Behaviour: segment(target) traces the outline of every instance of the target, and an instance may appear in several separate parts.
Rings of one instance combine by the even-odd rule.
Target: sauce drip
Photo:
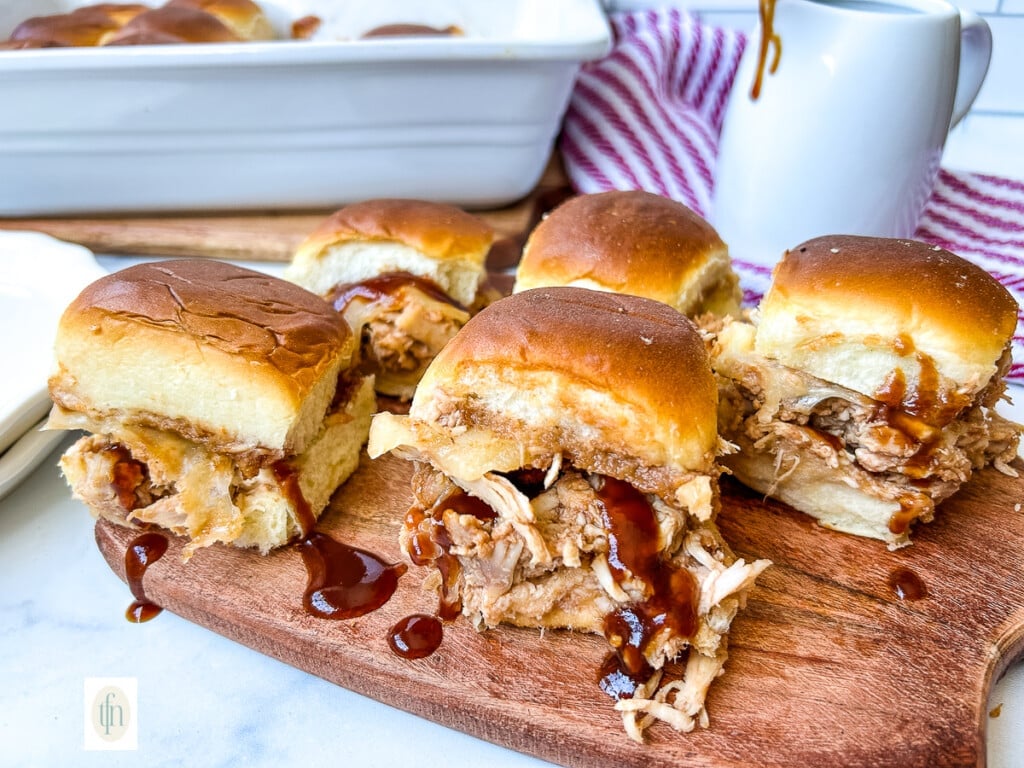
[[[903,567],[897,567],[890,575],[888,581],[889,586],[900,600],[918,600],[927,596],[927,589],[923,580],[910,569]]]
[[[460,616],[462,605],[456,589],[462,569],[457,558],[450,553],[452,542],[443,521],[444,512],[450,509],[459,514],[469,514],[483,521],[490,521],[497,517],[496,512],[485,502],[461,490],[451,494],[435,507],[429,517],[423,508],[414,507],[407,513],[405,524],[406,530],[413,532],[409,540],[409,556],[413,563],[419,566],[434,565],[438,570],[442,578],[437,616],[447,622]]]
[[[339,312],[343,312],[354,299],[359,298],[372,302],[391,297],[402,288],[410,286],[414,287],[435,300],[447,303],[465,311],[467,310],[431,280],[402,271],[385,273],[359,282],[338,284],[326,295],[326,299]]]
[[[271,466],[280,487],[282,494],[291,502],[302,537],[312,530],[316,522],[316,517],[302,492],[299,482],[297,472],[287,460],[278,460]]]
[[[614,652],[607,655],[600,666],[598,672],[598,684],[601,690],[616,701],[633,697],[638,689],[650,675],[650,669],[643,670],[643,674],[631,674],[624,669],[618,655]]]
[[[297,545],[300,551],[307,570],[308,578],[303,604],[307,613],[320,618],[333,619],[352,619],[372,612],[386,603],[397,587],[399,577],[407,571],[404,564],[388,564],[372,553],[344,544],[318,532],[313,532]]]
[[[911,523],[933,507],[932,502],[926,495],[912,492],[907,492],[899,498],[900,509],[891,516],[888,525],[889,531],[897,535],[906,533]]]
[[[646,584],[647,597],[644,601],[621,607],[604,618],[604,634],[617,654],[624,672],[631,677],[650,673],[644,654],[651,641],[666,628],[673,636],[691,637],[697,629],[697,585],[693,576],[684,568],[676,566],[660,557],[658,549],[658,528],[653,509],[642,493],[627,483],[610,477],[604,477],[602,486],[597,492],[609,538],[608,564],[613,575],[620,582],[630,574]]]
[[[391,628],[388,640],[391,650],[398,656],[408,659],[418,659],[431,655],[440,646],[443,635],[443,625],[437,617],[424,614],[414,614],[404,618]]]
[[[893,370],[879,389],[874,393],[873,398],[893,409],[899,409],[926,422],[930,425],[943,425],[954,419],[958,412],[971,403],[967,395],[958,396],[953,392],[942,391],[940,377],[934,360],[931,356],[918,352],[914,355],[919,367],[918,378],[916,387],[909,386],[904,372],[900,369]],[[889,421],[897,420],[895,414]]]
[[[143,585],[143,578],[147,568],[163,556],[168,546],[167,537],[155,532],[146,532],[135,537],[129,544],[125,554],[125,571],[127,583],[135,599],[126,611],[126,620],[135,623],[147,622],[164,610],[146,597]]]
[[[778,67],[781,55],[782,45],[780,37],[774,28],[774,19],[776,0],[759,0],[759,15],[761,31],[756,72],[750,95],[751,100],[758,100],[761,91],[765,69],[767,65],[769,45],[774,48],[774,55],[769,68],[769,73],[774,74]]]

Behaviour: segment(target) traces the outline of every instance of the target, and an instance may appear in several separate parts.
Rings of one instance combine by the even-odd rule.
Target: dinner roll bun
[[[139,14],[148,10],[147,6],[139,4],[120,4],[106,3],[78,8],[68,13],[34,17],[21,22],[9,36],[10,47],[42,47],[95,46],[103,43],[126,23]]]
[[[170,4],[144,12],[134,17],[119,30],[107,38],[103,44],[112,46],[127,45],[152,45],[190,43],[238,42],[242,40],[231,28],[214,15],[190,6],[174,6]]]
[[[165,4],[170,7],[186,7],[201,10],[216,17],[233,31],[238,38],[246,41],[269,40],[275,37],[273,28],[259,5],[251,0],[170,0]]]
[[[755,342],[756,352],[903,410],[939,427],[949,422],[1008,364],[1010,346],[1017,320],[1018,305],[1006,289],[985,270],[945,250],[918,241],[855,236],[828,236],[813,239],[786,252],[775,269],[772,285],[762,301]]]
[[[560,453],[577,468],[638,480],[637,487],[650,486],[655,474],[660,480],[713,471],[717,446],[716,416],[717,392],[704,342],[693,323],[664,304],[642,298],[569,287],[552,287],[522,292],[496,302],[471,319],[433,362],[419,385],[410,409],[411,419],[438,423],[447,427],[478,427],[548,455]]]
[[[543,286],[567,285],[641,296],[663,302],[690,316],[706,312],[737,315],[741,298],[737,274],[733,270],[726,245],[708,222],[680,202],[643,191],[613,191],[576,196],[556,208],[533,230],[527,242],[516,275],[515,292]]]
[[[494,231],[485,221],[452,205],[412,199],[373,199],[345,206],[324,221],[297,249],[286,273],[287,278],[320,295],[326,294],[337,285],[360,282],[386,272],[405,272],[431,280],[455,300],[466,307],[472,304],[483,279],[485,261],[494,237]]]
[[[322,299],[286,281],[216,260],[181,260],[140,264],[105,276],[88,286],[68,307],[60,320],[55,346],[58,368],[50,380],[51,395],[58,406],[102,418],[166,429],[225,451],[260,449],[285,455],[301,452],[317,434],[336,389],[339,373],[350,365],[355,342],[344,320]]]

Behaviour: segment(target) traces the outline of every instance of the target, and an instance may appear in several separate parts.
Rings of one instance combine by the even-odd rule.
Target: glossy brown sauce
[[[930,501],[920,495],[908,493],[899,499],[900,509],[889,518],[888,527],[890,532],[899,535],[907,532],[911,523],[931,507]]]
[[[928,594],[925,582],[913,571],[905,567],[898,567],[893,570],[888,579],[888,584],[899,599],[912,601],[924,598]]]
[[[781,39],[774,28],[774,20],[776,0],[759,0],[759,15],[761,32],[755,77],[750,96],[752,100],[758,100],[761,91],[766,66],[771,74],[775,73],[780,61],[782,46]],[[774,55],[770,65],[768,65],[768,51],[770,46],[774,49]]]
[[[457,302],[435,283],[429,279],[402,271],[385,273],[359,282],[336,285],[325,297],[338,312],[343,312],[354,299],[359,298],[372,302],[393,296],[398,290],[410,286],[415,287],[428,296],[438,301],[444,302],[466,311],[466,308]]]
[[[892,408],[899,408],[903,402],[906,395],[907,387],[906,377],[902,369],[897,368],[891,371],[886,378],[882,385],[873,395],[874,399]]]
[[[319,532],[313,532],[297,544],[306,567],[308,578],[303,601],[304,608],[309,615],[329,619],[351,619],[370,613],[386,603],[397,589],[398,579],[408,570],[404,564],[388,564],[375,554],[339,542]]]
[[[396,23],[378,26],[364,33],[360,38],[364,39],[382,37],[409,36],[456,36],[464,34],[459,27],[452,25],[442,28],[434,27],[427,25],[412,23]]]
[[[437,650],[443,640],[443,625],[439,618],[425,614],[414,614],[404,618],[391,628],[388,639],[389,646],[394,653],[402,658],[411,659],[425,658]]]
[[[661,557],[658,546],[659,536],[654,510],[643,494],[628,483],[605,476],[598,493],[609,541],[608,563],[613,576],[620,581],[630,574],[646,584],[648,596],[644,601],[621,607],[604,618],[604,633],[619,658],[622,669],[629,676],[646,675],[649,670],[644,654],[652,640],[666,628],[673,636],[690,637],[697,631],[697,585],[693,576],[684,568],[676,566]]]
[[[126,611],[127,620],[134,623],[146,622],[158,615],[163,609],[148,599],[143,586],[143,581],[147,568],[163,556],[168,546],[168,539],[158,532],[144,532],[134,538],[128,545],[124,558],[126,580],[135,599]]]
[[[450,553],[452,542],[443,521],[444,512],[450,509],[459,514],[469,514],[483,521],[490,521],[497,517],[496,512],[485,502],[462,491],[456,491],[435,506],[430,515],[420,507],[414,507],[406,514],[405,529],[412,532],[408,542],[409,556],[413,563],[419,566],[435,566],[441,577],[439,601],[437,616],[442,620],[451,621],[460,615],[462,607],[457,588],[461,572],[461,566],[457,558]]]
[[[899,409],[932,425],[946,425],[970,402],[969,396],[957,397],[954,392],[943,392],[939,375],[934,359],[926,354],[918,352],[914,355],[919,367],[918,381],[915,387],[909,386],[904,372],[900,369],[892,370],[882,386],[872,395],[874,399],[894,409]],[[912,342],[908,338],[907,342],[912,346]]]
[[[120,504],[128,513],[139,507],[137,489],[148,480],[148,467],[142,462],[133,459],[128,449],[121,444],[104,447],[102,452],[113,457],[112,478],[111,484]]]
[[[605,657],[598,670],[597,678],[600,689],[613,699],[618,700],[632,698],[638,689],[646,680],[649,676],[649,671],[644,669],[644,674],[631,674],[625,670],[617,653],[613,652]]]
[[[279,485],[281,492],[292,504],[301,535],[304,536],[312,530],[316,523],[316,518],[308,502],[305,498],[300,486],[297,472],[287,460],[280,460],[273,463],[272,470]]]

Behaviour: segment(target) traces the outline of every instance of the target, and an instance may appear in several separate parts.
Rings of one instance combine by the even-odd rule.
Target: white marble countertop
[[[56,466],[57,451],[0,504],[0,696],[0,764],[13,766],[130,765],[274,766],[321,763],[329,759],[362,766],[541,766],[547,763],[490,744],[383,705],[278,662],[165,612],[146,624],[132,625],[123,618],[131,593],[106,565],[93,540],[93,521],[81,504],[72,501]],[[136,678],[138,687],[136,710],[139,730],[137,751],[84,751],[83,688],[86,678]],[[997,768],[1024,766],[1024,664],[1016,663],[992,691],[990,709],[1001,705],[999,717],[988,718],[988,764]],[[113,269],[124,261],[101,258],[103,265]],[[1018,405],[1009,414],[1021,420],[1024,405]]]

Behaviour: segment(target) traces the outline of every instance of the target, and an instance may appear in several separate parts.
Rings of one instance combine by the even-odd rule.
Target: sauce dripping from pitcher
[[[781,56],[782,45],[780,37],[774,28],[774,20],[776,0],[759,0],[759,15],[761,31],[757,64],[754,82],[750,94],[750,98],[756,101],[759,97],[766,67],[771,74],[775,73],[778,67]],[[768,52],[769,46],[774,47],[774,55],[769,67],[768,63]]]

